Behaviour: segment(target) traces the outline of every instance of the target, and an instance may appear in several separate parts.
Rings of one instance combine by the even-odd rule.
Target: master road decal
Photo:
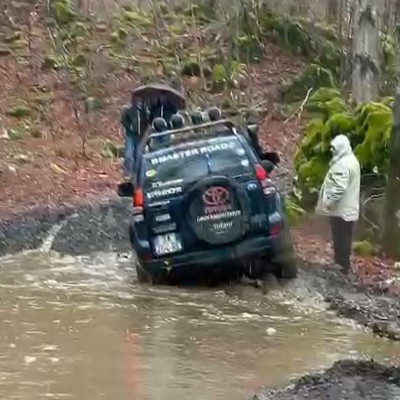
[[[198,155],[209,154],[215,152],[227,150],[236,148],[236,143],[232,141],[230,142],[226,142],[218,144],[210,145],[186,150],[172,153],[158,157],[153,158],[150,160],[153,165],[157,165],[162,164],[169,161],[179,160],[191,157]]]

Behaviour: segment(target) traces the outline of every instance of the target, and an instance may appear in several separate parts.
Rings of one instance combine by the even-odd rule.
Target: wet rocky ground
[[[69,206],[62,209],[47,209],[19,216],[11,220],[0,220],[0,255],[45,246],[62,254],[80,255],[98,251],[124,252],[130,250],[128,231],[130,216],[129,200],[112,199],[106,198],[99,202],[85,205],[79,208]],[[301,272],[296,284],[300,301],[318,295],[327,302],[327,307],[335,311],[340,316],[351,319],[368,328],[376,334],[394,340],[400,340],[400,303],[397,296],[360,286],[354,276],[346,276],[334,267],[302,263]],[[264,391],[256,395],[254,399],[345,399],[400,399],[400,373],[398,369],[385,367],[372,362],[355,362],[346,361],[337,363],[334,367],[319,375],[305,377],[289,388],[279,391]],[[268,278],[265,282],[254,286],[267,290],[275,284],[273,279]]]
[[[322,373],[305,376],[300,379],[289,387],[282,390],[270,390],[266,389],[253,396],[250,400],[304,400],[308,399],[319,400],[331,399],[334,400],[350,400],[367,399],[371,400],[392,399],[400,399],[400,368],[396,367],[389,367],[370,361],[352,361],[349,360],[336,362],[333,367]]]

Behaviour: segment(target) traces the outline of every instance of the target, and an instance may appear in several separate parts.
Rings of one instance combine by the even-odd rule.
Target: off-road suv
[[[271,266],[278,277],[293,278],[298,274],[285,214],[283,199],[248,139],[230,121],[221,120],[215,122],[192,126],[187,126],[182,129],[150,134],[138,160],[133,198],[133,218],[130,235],[131,241],[137,256],[137,273],[140,281],[155,281],[172,273],[193,268],[205,269],[223,265],[227,268],[236,268],[251,276],[263,275]]]

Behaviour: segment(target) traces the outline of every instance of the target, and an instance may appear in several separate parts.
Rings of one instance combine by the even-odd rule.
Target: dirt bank
[[[265,389],[251,398],[251,400],[297,400],[310,399],[317,400],[322,399],[347,400],[368,399],[366,400],[385,399],[396,399],[400,398],[400,368],[396,367],[389,367],[378,364],[372,361],[355,361],[348,360],[335,363],[333,367],[322,373],[303,377],[289,387],[281,390],[271,390]]]

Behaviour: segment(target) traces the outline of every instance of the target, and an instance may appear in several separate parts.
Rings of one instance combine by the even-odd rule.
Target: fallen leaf
[[[64,169],[60,167],[56,164],[54,163],[50,163],[50,167],[53,171],[54,172],[58,174],[65,174],[67,173]]]

